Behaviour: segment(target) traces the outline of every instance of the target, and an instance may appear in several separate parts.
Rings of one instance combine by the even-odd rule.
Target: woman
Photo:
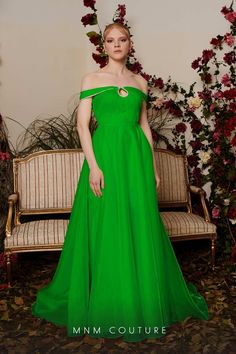
[[[122,337],[125,342],[139,341],[145,338],[158,338],[166,333],[166,327],[175,322],[183,320],[188,316],[204,319],[208,319],[208,308],[204,298],[199,294],[192,283],[186,284],[158,209],[157,191],[160,181],[155,162],[151,132],[148,124],[146,107],[147,93],[147,83],[144,78],[129,71],[126,66],[126,59],[131,47],[130,33],[126,27],[118,23],[112,23],[104,30],[104,47],[108,56],[108,64],[98,71],[85,75],[82,81],[77,127],[85,157],[78,184],[63,248],[55,274],[51,282],[39,292],[32,309],[34,315],[65,327],[69,336],[80,336],[85,334],[99,338],[113,338]],[[91,139],[89,123],[92,108],[99,125]]]

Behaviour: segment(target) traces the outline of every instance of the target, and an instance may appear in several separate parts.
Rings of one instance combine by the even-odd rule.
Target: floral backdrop
[[[218,240],[218,247],[232,262],[236,262],[236,158],[236,78],[235,71],[236,57],[235,53],[236,17],[232,2],[230,6],[224,6],[221,10],[221,14],[229,26],[228,31],[224,34],[218,34],[209,41],[209,48],[203,50],[201,54],[191,63],[192,69],[197,71],[202,87],[201,91],[196,92],[194,83],[187,89],[180,86],[169,77],[166,82],[160,77],[146,73],[136,57],[134,45],[127,60],[127,67],[135,73],[141,74],[148,82],[148,118],[155,147],[161,142],[165,144],[167,148],[178,153],[187,155],[190,183],[204,188],[206,184],[210,184],[210,193],[208,203],[213,223],[217,224]],[[22,142],[29,142],[25,148],[17,151],[9,145],[3,116],[0,120],[0,157],[1,171],[6,171],[0,174],[0,204],[2,208],[1,213],[6,214],[7,196],[12,188],[12,182],[11,161],[14,156],[24,156],[28,153],[42,149],[75,148],[80,146],[78,134],[76,130],[76,107],[70,117],[60,116],[45,120],[35,119],[25,131]],[[103,49],[102,31],[98,22],[98,13],[95,0],[83,0],[84,6],[89,12],[80,19],[84,27],[95,26],[99,30],[91,30],[86,33],[90,42],[95,48],[92,57],[100,67],[106,66],[107,58]],[[126,6],[119,4],[112,18],[113,22],[120,22],[124,24],[131,30],[126,19]],[[95,125],[91,119],[90,127],[92,132]],[[170,130],[171,134],[166,134],[166,127]],[[133,36],[131,32],[131,40]]]
[[[161,77],[146,73],[142,65],[135,56],[135,49],[133,48],[127,60],[127,67],[135,73],[141,74],[148,82],[149,89],[148,110],[148,117],[155,146],[161,141],[165,142],[167,148],[179,153],[187,154],[190,182],[203,188],[209,181],[211,185],[209,200],[209,205],[213,222],[218,226],[218,246],[222,247],[225,253],[235,258],[236,252],[235,242],[236,238],[236,98],[236,77],[235,70],[236,56],[235,52],[236,18],[236,13],[233,8],[234,0],[229,7],[225,6],[221,9],[221,14],[229,25],[229,30],[223,35],[219,34],[210,40],[210,47],[202,51],[201,55],[191,63],[192,68],[198,72],[202,85],[202,91],[194,92],[195,82],[187,90],[173,82],[170,77],[166,83]],[[92,52],[92,57],[101,68],[107,64],[107,58],[104,52],[102,31],[98,23],[98,18],[95,0],[84,0],[84,5],[91,11],[81,18],[84,27],[98,25],[98,31],[88,31],[87,35],[91,43],[95,46],[96,52]],[[130,30],[126,17],[126,6],[119,4],[113,18],[113,22],[121,22]],[[166,126],[175,117],[176,123],[172,129],[172,136],[170,140],[160,132]],[[191,130],[191,138],[187,140],[187,133]]]

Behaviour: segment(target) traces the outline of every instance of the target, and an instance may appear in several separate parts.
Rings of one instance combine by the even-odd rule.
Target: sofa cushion
[[[160,215],[168,232],[170,236],[176,236],[183,237],[189,235],[212,234],[216,232],[216,225],[205,221],[201,216],[195,214],[179,211],[160,211]]]
[[[5,249],[10,248],[13,250],[28,249],[33,250],[35,246],[35,248],[45,248],[45,246],[59,246],[58,248],[59,250],[64,242],[65,235],[69,220],[63,219],[48,219],[46,220],[40,220],[23,223],[14,227],[11,236],[5,238]]]

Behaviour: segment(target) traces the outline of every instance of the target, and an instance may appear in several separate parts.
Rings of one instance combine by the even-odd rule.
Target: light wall
[[[81,22],[81,17],[90,11],[83,6],[83,0],[0,0],[0,56],[1,60],[0,77],[1,114],[5,117],[9,117],[18,121],[26,127],[36,118],[47,118],[61,114],[68,115],[73,109],[78,101],[81,77],[86,73],[100,68],[90,56],[95,47],[87,40],[86,31],[97,29],[96,25],[84,27]],[[202,50],[210,47],[209,40],[218,34],[224,34],[229,28],[220,11],[224,5],[229,6],[231,2],[210,0],[187,0],[167,2],[158,0],[128,0],[124,2],[107,0],[97,0],[99,23],[102,29],[111,21],[118,4],[126,4],[127,16],[135,44],[136,56],[142,64],[145,72],[167,79],[170,74],[172,79],[187,87],[191,83],[198,80],[198,75],[191,67],[191,62],[201,54]],[[24,130],[19,125],[6,119],[11,142],[15,146],[17,137]]]

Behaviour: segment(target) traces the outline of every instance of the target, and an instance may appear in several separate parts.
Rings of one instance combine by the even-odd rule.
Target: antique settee
[[[84,157],[83,149],[62,149],[35,152],[23,158],[15,158],[13,162],[14,182],[14,193],[8,197],[8,215],[6,225],[6,236],[4,242],[4,252],[6,257],[8,285],[11,285],[11,255],[14,253],[61,250],[63,244],[68,222],[68,215],[64,218],[60,216],[70,213]],[[206,194],[203,189],[189,184],[187,162],[186,156],[177,154],[165,149],[155,148],[155,156],[161,181],[160,187],[158,191],[158,200],[161,216],[166,227],[171,241],[206,239],[210,240],[211,265],[213,270],[215,265],[216,226],[211,222],[205,199]],[[203,211],[203,216],[193,213],[191,199],[191,193],[197,194],[200,199]],[[25,217],[24,223],[20,220]],[[32,216],[28,221],[27,216]]]

